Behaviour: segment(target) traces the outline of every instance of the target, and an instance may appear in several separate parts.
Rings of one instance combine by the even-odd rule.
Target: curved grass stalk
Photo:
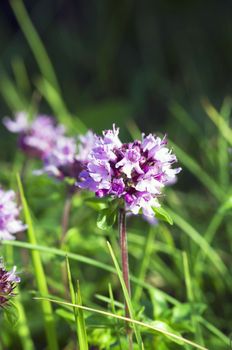
[[[95,313],[101,314],[104,316],[115,318],[126,322],[131,323],[136,325],[153,331],[164,335],[175,340],[181,342],[183,346],[184,345],[186,344],[201,350],[208,350],[206,347],[202,346],[191,341],[183,337],[177,335],[168,331],[161,329],[163,328],[156,327],[151,325],[134,319],[121,316],[105,311],[100,310],[81,305],[73,304],[68,302],[64,302],[53,299],[40,297],[36,297],[33,299],[38,300],[45,300],[61,305],[73,307],[81,309],[87,311]]]

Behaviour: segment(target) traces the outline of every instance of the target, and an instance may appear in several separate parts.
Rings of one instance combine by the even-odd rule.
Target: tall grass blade
[[[89,349],[88,344],[87,334],[86,330],[86,326],[84,317],[84,313],[82,309],[77,309],[77,321],[78,331],[78,335],[80,350],[87,350]],[[75,298],[76,302],[75,303],[79,305],[82,305],[82,300],[79,282],[77,280],[77,291],[75,294]]]
[[[25,311],[22,303],[20,299],[20,293],[18,289],[18,295],[15,301],[15,304],[18,310],[19,316],[17,327],[17,331],[21,342],[22,348],[24,350],[35,350],[35,347],[31,337],[31,334],[28,325],[28,321],[26,317]]]
[[[223,276],[228,272],[227,268],[223,262],[220,257],[215,251],[208,243],[201,234],[196,231],[191,225],[180,216],[173,211],[169,209],[168,210],[174,221],[175,224],[179,227],[194,241],[210,260],[215,267]]]
[[[58,350],[58,344],[55,326],[55,323],[53,315],[52,307],[50,302],[45,300],[41,303],[43,314],[44,320],[44,324],[47,338],[48,346],[49,350]],[[45,273],[43,267],[39,252],[35,250],[32,250],[32,258],[34,271],[38,289],[42,295],[48,295],[48,290]],[[28,226],[27,231],[28,239],[30,243],[36,245],[37,243],[36,237],[32,220],[30,212],[24,193],[23,187],[19,176],[17,173],[17,181],[24,213],[26,225]]]
[[[18,56],[17,56],[13,58],[12,63],[12,69],[14,73],[14,75],[18,90],[21,91],[26,94],[30,92],[30,83],[26,68],[22,58]]]
[[[170,144],[174,147],[175,153],[178,159],[190,172],[196,176],[196,177],[209,191],[214,196],[219,200],[217,201],[222,201],[225,196],[224,192],[213,178],[206,173],[200,166],[197,162],[186,153],[178,146],[172,141],[169,139]]]
[[[182,124],[188,133],[194,136],[195,135],[197,135],[199,137],[200,134],[201,136],[201,130],[197,123],[194,120],[181,105],[174,101],[172,101],[169,106],[169,110],[174,117],[178,120],[180,124]]]
[[[208,116],[213,122],[230,145],[232,145],[232,131],[227,123],[220,114],[210,102],[206,99],[204,99],[203,101],[202,99],[202,104],[206,113]]]
[[[111,309],[113,314],[116,314],[115,303],[115,302],[112,289],[110,282],[108,286],[109,292],[110,301]],[[117,318],[115,321],[116,328],[115,326],[115,331],[116,333],[119,346],[119,349],[122,350],[122,346],[120,338],[119,325],[119,321]],[[122,307],[124,308],[123,304]]]
[[[28,105],[27,101],[26,100],[19,92],[17,88],[10,78],[1,70],[0,89],[0,91],[4,99],[8,106],[13,112],[15,111],[26,110]]]
[[[60,90],[56,75],[49,57],[43,44],[29,16],[22,0],[10,0],[10,4],[20,27],[25,36],[30,47],[34,55],[35,60],[36,60],[42,74],[54,87],[58,91]]]
[[[57,116],[58,120],[69,128],[79,133],[83,133],[87,131],[87,129],[83,122],[76,116],[72,116],[69,112],[60,94],[53,86],[49,81],[44,78],[41,78],[37,83],[37,87],[42,96],[45,98],[53,111],[53,113]]]
[[[138,279],[143,280],[145,279],[146,272],[150,262],[151,254],[152,253],[154,248],[153,246],[153,242],[156,231],[157,230],[153,227],[152,226],[149,230],[148,234],[146,237],[146,239],[144,247],[142,250],[142,259],[139,261],[141,261],[138,275]],[[141,297],[142,293],[142,287],[138,285],[137,284],[135,291],[133,299],[135,303],[138,303]]]
[[[219,181],[224,190],[226,190],[227,189],[229,185],[230,169],[229,170],[230,164],[228,148],[228,143],[221,133],[219,129],[218,142],[218,153],[219,175]],[[231,112],[232,102],[230,98],[225,98],[221,108],[220,113],[223,119],[229,128],[230,116]]]
[[[88,350],[88,343],[86,329],[84,317],[83,312],[84,311],[80,309],[76,309],[75,307],[73,308],[74,314],[77,337],[79,345],[80,350]],[[72,281],[72,279],[70,267],[68,258],[66,255],[66,263],[68,279],[70,293],[72,304],[75,304],[82,305],[79,283],[77,283],[77,292],[75,292]]]
[[[187,298],[192,306],[195,300],[193,289],[193,285],[192,282],[189,268],[189,264],[187,254],[186,252],[183,252],[183,263],[184,271],[185,281],[187,292]],[[191,317],[193,326],[193,328],[195,331],[195,340],[202,345],[204,345],[201,329],[200,329],[198,321],[195,314],[194,315],[194,310],[192,307],[192,313]]]
[[[124,281],[122,273],[118,263],[111,246],[109,242],[107,242],[108,247],[118,276],[123,292],[124,296],[128,309],[130,317],[133,319],[135,318],[135,315],[130,297],[128,291],[128,290]],[[133,326],[136,338],[137,341],[140,349],[144,349],[144,348],[140,332],[137,327],[136,324],[133,324]]]

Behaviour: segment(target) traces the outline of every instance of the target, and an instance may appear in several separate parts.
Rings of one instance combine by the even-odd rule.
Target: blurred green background
[[[50,57],[62,91],[62,95],[70,111],[78,115],[89,126],[98,128],[109,127],[112,122],[111,109],[113,109],[114,120],[119,123],[132,116],[144,131],[165,129],[164,123],[170,123],[172,118],[169,110],[170,102],[175,100],[185,107],[200,124],[203,114],[200,104],[201,96],[207,96],[217,104],[231,91],[230,74],[232,67],[232,26],[231,17],[232,5],[231,1],[209,1],[153,0],[137,1],[127,0],[111,1],[107,0],[89,1],[39,0],[41,1],[23,1]],[[25,38],[20,29],[8,1],[2,1],[0,5],[0,45],[1,73],[6,73],[12,79],[19,58],[23,60],[33,89],[39,74],[38,66]],[[0,110],[1,116],[9,112],[9,108],[1,98]],[[50,112],[45,103],[41,102],[41,110]]]

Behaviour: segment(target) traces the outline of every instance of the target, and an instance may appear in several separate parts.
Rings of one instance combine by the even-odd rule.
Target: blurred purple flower
[[[27,154],[28,156],[35,157],[42,159],[48,154],[49,154],[56,143],[57,138],[61,137],[64,133],[65,129],[63,125],[56,125],[55,121],[52,117],[44,115],[39,115],[32,121],[30,121],[27,113],[23,112],[15,113],[15,119],[13,120],[7,117],[2,120],[4,124],[8,130],[14,133],[18,133],[19,135],[18,143],[21,150]]]
[[[5,267],[2,258],[0,258],[0,307],[2,307],[6,306],[10,299],[14,296],[15,296],[14,290],[16,286],[20,281],[20,279],[16,274],[16,267],[14,266],[12,270],[8,272]]]
[[[89,152],[92,148],[95,140],[95,138],[92,132],[88,131],[86,135],[80,135],[76,143],[75,138],[63,136],[61,136],[57,139],[56,143],[50,153],[46,154],[48,155],[44,157],[44,165],[43,169],[35,172],[37,174],[47,173],[50,177],[51,176],[55,177],[59,179],[63,179],[66,177],[77,179],[79,178],[79,174],[83,169],[84,166],[87,162]]]
[[[142,210],[143,214],[148,217],[154,217],[154,212],[152,207],[159,207],[158,198],[162,192],[164,186],[176,181],[176,176],[181,170],[181,168],[172,168],[172,165],[177,161],[176,157],[171,150],[166,147],[167,143],[166,136],[162,139],[151,134],[147,136],[142,135],[142,141],[137,140],[131,143],[122,144],[118,136],[120,130],[113,125],[113,130],[104,131],[102,137],[96,137],[93,148],[89,155],[89,159],[86,168],[80,175],[81,181],[76,183],[79,187],[88,189],[95,192],[98,197],[102,197],[108,195],[124,199],[128,211],[137,214]]]
[[[7,191],[5,191],[0,188],[0,240],[13,240],[15,239],[14,235],[17,233],[22,231],[26,229],[26,225],[23,224],[18,218],[20,210],[17,205],[15,199],[15,192],[11,190]]]

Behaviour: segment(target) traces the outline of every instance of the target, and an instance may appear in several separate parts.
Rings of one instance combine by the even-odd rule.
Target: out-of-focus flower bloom
[[[113,125],[113,130],[104,131],[102,137],[95,137],[95,142],[86,167],[80,175],[81,181],[76,183],[79,187],[88,189],[95,192],[98,197],[111,196],[121,198],[125,201],[127,210],[137,215],[141,210],[145,216],[154,217],[154,212],[152,207],[159,207],[158,197],[161,195],[163,187],[176,180],[176,175],[180,172],[181,168],[172,168],[172,165],[177,161],[176,157],[171,150],[167,148],[167,141],[166,136],[162,139],[151,134],[147,136],[142,135],[142,141],[137,140],[131,143],[122,144],[119,138],[119,129]]]
[[[41,159],[51,152],[52,149],[56,143],[57,138],[61,137],[64,133],[65,129],[63,125],[56,125],[55,121],[52,117],[44,115],[38,115],[33,121],[29,121],[28,115],[24,112],[20,112],[15,114],[15,119],[13,120],[7,117],[2,120],[4,124],[8,130],[14,133],[18,133],[19,135],[18,143],[20,148],[28,155],[32,157],[37,157]]]
[[[15,196],[15,192],[11,190],[7,191],[4,191],[4,190],[0,188],[0,241],[3,240],[14,240],[15,238],[15,234],[22,231],[26,229],[26,225],[23,224],[18,218],[20,210],[17,205],[16,203]]]
[[[0,307],[3,307],[7,305],[11,298],[15,296],[14,290],[16,286],[20,281],[20,279],[16,274],[16,269],[15,265],[11,271],[7,271],[4,265],[2,258],[0,258]]]
[[[92,148],[95,140],[95,138],[92,132],[88,131],[86,135],[80,135],[77,141],[73,138],[64,136],[57,138],[57,142],[51,151],[44,159],[44,165],[43,169],[35,172],[37,174],[46,173],[50,176],[53,176],[59,179],[63,179],[66,177],[77,179],[79,178],[79,175],[87,161],[89,152]]]

